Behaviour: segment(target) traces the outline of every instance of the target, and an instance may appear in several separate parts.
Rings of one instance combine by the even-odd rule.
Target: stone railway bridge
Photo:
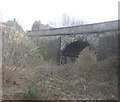
[[[120,21],[118,20],[114,20],[116,21],[111,21],[98,23],[82,25],[78,26],[67,27],[59,28],[55,28],[46,30],[34,31],[29,31],[27,32],[27,36],[33,38],[33,37],[45,39],[45,38],[49,39],[53,39],[57,38],[58,40],[57,60],[59,64],[61,56],[62,56],[65,58],[65,62],[68,56],[69,57],[73,58],[78,57],[78,55],[85,47],[90,46],[90,50],[93,50],[96,55],[98,61],[99,60],[103,60],[111,56],[115,56],[118,55],[118,43],[120,37],[118,36],[120,32]]]

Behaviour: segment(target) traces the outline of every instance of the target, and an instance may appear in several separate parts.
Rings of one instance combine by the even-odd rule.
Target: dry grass
[[[19,87],[19,90],[22,90],[21,94],[23,95],[23,99],[24,97],[24,88],[28,86],[26,85],[33,80],[37,82],[37,84],[39,87],[39,94],[37,98],[34,99],[40,99],[45,100],[45,99],[49,100],[53,99],[64,100],[77,100],[75,99],[84,100],[102,100],[117,99],[117,82],[117,72],[116,74],[117,69],[115,68],[113,63],[111,63],[111,60],[113,59],[108,59],[104,61],[94,63],[87,65],[86,64],[90,61],[85,59],[83,62],[85,63],[83,64],[82,64],[78,62],[74,63],[75,64],[71,63],[66,65],[57,66],[53,65],[52,66],[47,63],[39,64],[36,66],[27,67],[18,72],[22,74],[14,78],[14,82],[15,80]],[[16,96],[12,97],[17,99],[21,98],[17,96],[18,87],[17,86],[13,84],[9,93],[12,91],[12,92],[16,92]],[[6,92],[8,91],[7,86],[6,88]]]

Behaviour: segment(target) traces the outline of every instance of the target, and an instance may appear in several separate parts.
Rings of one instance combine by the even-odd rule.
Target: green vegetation
[[[39,94],[38,90],[38,86],[36,81],[35,80],[31,80],[33,81],[29,82],[25,89],[25,98],[30,99],[34,99],[38,97],[38,92]]]

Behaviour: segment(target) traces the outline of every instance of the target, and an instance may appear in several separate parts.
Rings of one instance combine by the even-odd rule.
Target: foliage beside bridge
[[[27,61],[33,60],[32,59],[37,57],[38,56],[37,47],[35,47],[34,43],[27,37],[23,34],[25,33],[23,32],[18,31],[13,28],[9,27],[10,26],[1,25],[2,29],[2,36],[3,44],[2,42],[3,58],[3,62],[7,62],[8,66],[11,62],[11,66],[12,64],[18,66],[24,65]],[[39,56],[42,58],[42,57],[40,54]]]
[[[43,56],[38,52],[37,48],[33,42],[27,37],[25,35],[23,31],[15,30],[13,27],[7,26],[3,24],[1,24],[0,27],[2,29],[0,29],[2,36],[2,61],[3,83],[4,81],[7,85],[8,80],[10,83],[12,75],[13,76],[15,77],[17,76],[19,72],[17,71],[19,70],[23,68],[29,64],[30,65],[32,65],[34,63],[39,62],[39,63],[43,61]],[[16,69],[17,67],[17,70]]]
[[[53,38],[55,37],[51,38],[52,37],[48,38],[40,38],[34,37],[36,38],[31,38],[31,41],[33,41],[35,45],[36,47],[37,45],[38,52],[42,55],[44,60],[46,61],[50,61],[51,60],[55,62],[56,62],[57,58],[57,57],[58,52],[59,44],[58,38]]]

